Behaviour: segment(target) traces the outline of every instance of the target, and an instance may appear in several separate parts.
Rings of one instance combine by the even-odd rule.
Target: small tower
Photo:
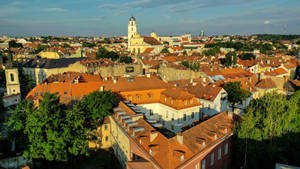
[[[129,21],[128,28],[128,48],[130,45],[130,40],[137,32],[137,27],[135,18],[132,16]]]
[[[12,57],[10,53],[10,56],[8,60],[8,62],[5,67],[6,84],[7,94],[7,95],[20,94],[20,86],[18,74],[18,69],[15,67],[14,66],[12,62]]]

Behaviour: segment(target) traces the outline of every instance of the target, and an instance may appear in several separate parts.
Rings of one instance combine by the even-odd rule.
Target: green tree
[[[184,50],[183,53],[184,56],[188,56],[188,54],[186,50]]]
[[[244,53],[240,55],[239,54],[239,58],[242,60],[254,60],[256,58],[254,54],[250,53]]]
[[[47,45],[43,45],[39,44],[38,43],[37,48],[34,53],[37,54],[44,50],[48,48],[48,46]]]
[[[300,113],[299,108],[300,92],[297,92],[289,101],[282,95],[276,94],[274,93],[266,95],[258,99],[252,100],[246,110],[243,120],[236,124],[234,130],[236,137],[234,144],[233,142],[234,147],[233,156],[235,163],[235,168],[240,168],[240,166],[244,166],[246,168],[274,168],[275,163],[281,163],[299,165],[299,157],[300,144],[299,146],[300,137],[299,133],[300,129]]]
[[[5,71],[4,69],[0,68],[0,87],[5,87],[6,85]]]
[[[226,91],[228,95],[228,100],[231,104],[232,108],[232,111],[234,111],[234,106],[235,104],[240,102],[244,100],[250,96],[250,92],[246,90],[241,89],[241,83],[239,82],[229,82],[224,84],[223,87]]]
[[[84,42],[83,41],[82,47],[85,47],[92,48],[96,46],[94,43]]]
[[[235,52],[230,52],[226,54],[225,57],[225,66],[228,67],[232,65],[236,65],[237,61],[237,57]]]
[[[132,58],[128,56],[122,56],[124,57],[120,57],[119,60],[120,63],[129,63],[127,64],[132,63]]]
[[[210,49],[204,51],[203,54],[206,56],[215,56],[216,54],[221,52],[220,49],[221,48],[217,46],[215,47],[214,47]]]
[[[160,53],[170,53],[168,49],[167,48],[163,48]]]
[[[300,45],[300,41],[299,39],[296,43],[296,44]]]
[[[287,54],[288,55],[293,56],[297,56],[299,52],[299,50],[295,48],[294,48],[290,50],[289,50]]]
[[[3,113],[4,113],[5,109],[3,101],[2,96],[0,96],[0,114]]]
[[[16,41],[15,40],[11,40],[10,42],[9,40],[9,48],[17,48],[21,47],[22,48],[23,47],[21,43],[16,43]]]
[[[104,47],[101,47],[101,49],[100,47],[96,53],[96,59],[106,58],[110,58],[111,60],[116,61],[118,58],[119,60],[119,55],[115,52],[106,50]]]
[[[63,43],[62,47],[65,48],[71,48],[71,46],[69,44],[65,43]]]
[[[9,137],[11,140],[15,139],[16,143],[16,152],[23,151],[27,148],[28,144],[28,139],[24,132],[26,126],[26,122],[27,116],[33,112],[34,110],[33,106],[33,102],[31,101],[25,100],[20,101],[15,108],[9,110],[10,115],[7,125],[8,123],[9,131]]]
[[[111,115],[113,111],[112,110],[113,107],[117,106],[118,100],[117,96],[109,91],[105,91],[101,92],[100,91],[96,91],[91,93],[88,95],[84,96],[84,97],[81,101],[81,105],[82,111],[83,111],[89,115],[89,119],[91,119],[91,122],[97,126],[103,123],[104,117],[108,115]]]

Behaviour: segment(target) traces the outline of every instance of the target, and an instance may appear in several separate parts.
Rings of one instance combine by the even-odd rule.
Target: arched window
[[[10,81],[13,82],[14,80],[14,74],[12,72],[10,75]]]

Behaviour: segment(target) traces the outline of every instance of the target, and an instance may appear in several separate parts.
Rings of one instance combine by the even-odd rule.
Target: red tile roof
[[[272,76],[276,76],[286,74],[288,73],[282,68],[278,68],[264,73],[265,75]]]
[[[159,41],[152,37],[144,37],[144,42],[149,44],[152,45],[162,45]]]

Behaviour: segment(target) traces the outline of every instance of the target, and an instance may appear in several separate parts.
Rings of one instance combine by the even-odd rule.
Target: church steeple
[[[130,40],[137,32],[137,30],[136,19],[132,16],[129,21],[128,28],[128,48],[130,45]]]

